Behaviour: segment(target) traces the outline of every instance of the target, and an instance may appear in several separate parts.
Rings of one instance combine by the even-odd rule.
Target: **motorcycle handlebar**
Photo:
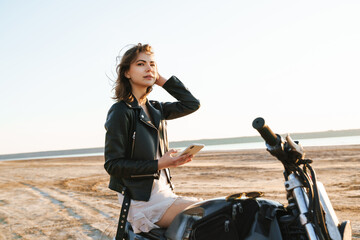
[[[276,146],[278,141],[278,138],[276,134],[274,134],[272,130],[265,124],[265,120],[263,118],[259,117],[260,118],[257,118],[253,121],[252,126],[259,132],[262,137],[266,142],[268,144],[271,146]]]

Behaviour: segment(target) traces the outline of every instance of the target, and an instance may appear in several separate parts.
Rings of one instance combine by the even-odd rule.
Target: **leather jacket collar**
[[[145,103],[151,116],[153,120],[153,123],[150,119],[146,114],[139,104],[134,95],[133,98],[134,100],[131,102],[125,102],[128,107],[134,109],[140,109],[140,120],[144,122],[144,123],[156,128],[157,129],[159,128],[161,119],[161,112],[157,109],[150,103],[148,99],[146,101],[146,103]]]
[[[135,96],[133,94],[132,97],[133,95],[133,100],[132,102],[124,101],[129,108],[141,108]]]

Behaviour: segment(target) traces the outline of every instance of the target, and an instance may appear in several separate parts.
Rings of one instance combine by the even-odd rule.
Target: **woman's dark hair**
[[[117,77],[114,88],[115,94],[113,98],[117,101],[123,100],[127,102],[131,102],[134,100],[134,96],[132,94],[132,88],[129,79],[124,74],[130,69],[130,65],[138,58],[139,53],[144,52],[147,54],[153,54],[152,47],[147,44],[143,45],[139,43],[126,51],[122,57],[120,63],[116,66]],[[147,88],[146,94],[141,98],[143,99],[151,92],[152,88],[151,86]]]

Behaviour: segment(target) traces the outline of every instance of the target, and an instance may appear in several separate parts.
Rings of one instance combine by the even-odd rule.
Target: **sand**
[[[112,239],[116,231],[117,221],[120,207],[115,193],[107,188],[108,176],[103,167],[104,158],[100,156],[93,157],[79,157],[18,161],[0,161],[0,239]],[[171,170],[176,192],[181,195],[200,197],[206,199],[224,196],[238,192],[249,191],[261,191],[265,193],[265,197],[286,204],[281,163],[271,156],[264,150],[240,150],[234,151],[200,152],[189,164]],[[305,149],[308,157],[314,160],[313,166],[317,173],[318,180],[324,183],[335,210],[340,221],[351,219],[354,239],[360,238],[360,145],[354,146],[310,147]]]

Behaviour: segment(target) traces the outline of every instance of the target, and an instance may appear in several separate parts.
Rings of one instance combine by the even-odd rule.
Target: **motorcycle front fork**
[[[309,200],[303,188],[303,185],[296,175],[292,172],[288,177],[288,181],[285,182],[285,187],[288,193],[292,193],[292,197],[295,199],[299,212],[300,223],[303,225],[306,231],[309,240],[319,240],[319,239],[316,234],[313,226],[311,222],[307,218],[309,206]]]
[[[299,216],[300,222],[304,227],[310,240],[318,240],[319,238],[315,232],[314,226],[309,220],[307,216],[309,215],[309,201],[308,196],[305,191],[302,183],[299,178],[295,173],[291,173],[288,177],[288,181],[285,182],[285,187],[288,193],[294,198],[300,214]],[[321,182],[317,181],[317,187],[319,190],[319,194],[322,208],[325,213],[325,220],[327,229],[329,233],[331,239],[336,240],[343,240],[339,230],[339,221],[337,217],[323,185]]]

